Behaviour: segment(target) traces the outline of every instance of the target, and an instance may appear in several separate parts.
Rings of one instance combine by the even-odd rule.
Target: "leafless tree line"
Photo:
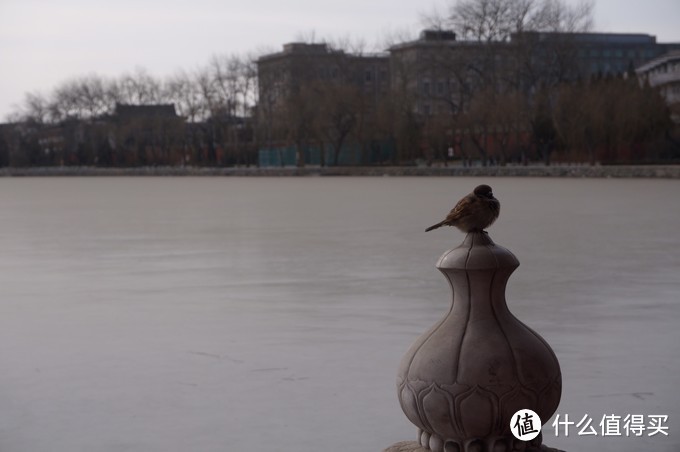
[[[254,164],[252,137],[246,131],[253,107],[257,102],[257,75],[254,55],[215,55],[204,67],[190,72],[182,70],[164,79],[153,76],[141,68],[116,78],[89,75],[68,80],[60,84],[48,94],[28,93],[23,103],[11,117],[9,122],[21,126],[12,130],[9,141],[23,151],[23,155],[0,156],[0,163],[24,165],[81,164],[119,165],[160,164],[168,165],[185,164]],[[180,118],[138,118],[133,121],[116,119],[116,108],[121,105],[173,105]],[[57,143],[52,132],[60,128],[65,142]],[[0,153],[9,153],[8,149],[0,149]]]
[[[257,101],[257,77],[254,56],[222,55],[213,57],[205,67],[192,72],[182,70],[164,79],[153,77],[143,67],[114,79],[93,74],[68,80],[60,84],[50,94],[28,93],[23,103],[10,119],[14,121],[29,121],[40,124],[54,124],[67,120],[87,120],[113,114],[116,104],[144,105],[157,104],[175,104],[179,114],[191,122],[203,120],[218,114],[244,117],[250,115],[250,110]]]
[[[417,62],[391,58],[389,93],[380,96],[355,81],[357,74],[351,58],[338,58],[334,64],[338,77],[303,76],[300,84],[286,93],[285,108],[273,108],[270,99],[258,99],[257,56],[217,55],[197,71],[180,71],[162,80],[141,69],[114,79],[92,75],[65,81],[48,95],[29,94],[12,121],[39,128],[74,121],[94,123],[113,114],[116,104],[174,104],[179,115],[185,119],[180,131],[168,132],[167,124],[139,124],[126,130],[129,155],[123,158],[111,149],[110,130],[99,130],[99,137],[91,138],[92,150],[81,150],[75,160],[80,164],[257,164],[257,149],[294,147],[298,151],[295,163],[301,166],[309,163],[307,149],[318,149],[319,165],[341,165],[341,152],[351,147],[359,156],[353,164],[410,164],[420,160],[429,163],[449,161],[451,151],[466,162],[477,160],[484,164],[537,161],[626,162],[677,158],[677,144],[670,148],[664,138],[673,127],[663,100],[655,90],[638,84],[634,76],[627,79],[603,75],[590,79],[579,78],[575,55],[578,47],[568,40],[552,42],[549,49],[532,39],[516,40],[510,45],[510,38],[537,31],[558,32],[584,32],[592,27],[592,2],[570,6],[561,0],[458,0],[444,13],[432,13],[422,18],[429,29],[454,30],[464,45],[426,55]],[[364,56],[365,44],[345,40],[328,43],[332,54]],[[25,164],[63,164],[65,158],[47,160],[37,147]],[[428,86],[421,86],[422,73],[429,76]],[[314,35],[303,40],[315,41]]]

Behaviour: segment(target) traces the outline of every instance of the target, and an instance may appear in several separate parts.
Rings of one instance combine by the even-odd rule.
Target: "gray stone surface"
[[[383,452],[430,452],[430,450],[423,447],[417,442],[413,441],[403,441],[394,444],[390,446],[383,450]],[[566,452],[561,450],[549,447],[545,445],[542,445],[538,448],[529,448],[525,449],[525,452]]]
[[[403,441],[394,444],[383,450],[383,452],[427,452],[430,450],[421,446],[418,442],[412,441]]]

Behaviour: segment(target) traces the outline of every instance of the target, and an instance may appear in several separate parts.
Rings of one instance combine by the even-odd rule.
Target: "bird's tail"
[[[426,232],[436,229],[444,225],[445,221],[443,221],[427,228],[425,231]]]

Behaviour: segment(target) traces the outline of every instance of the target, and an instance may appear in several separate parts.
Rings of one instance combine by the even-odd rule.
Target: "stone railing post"
[[[508,250],[495,244],[485,232],[470,232],[459,247],[445,252],[436,265],[447,279],[453,292],[451,308],[441,321],[415,341],[402,360],[397,379],[399,401],[406,416],[418,429],[418,441],[393,444],[387,451],[480,452],[500,452],[542,450],[553,450],[541,445],[542,435],[527,443],[514,437],[510,426],[513,414],[522,409],[534,410],[545,423],[556,411],[561,395],[561,373],[557,358],[545,340],[511,314],[506,305],[505,290],[508,278],[519,265],[517,258]]]

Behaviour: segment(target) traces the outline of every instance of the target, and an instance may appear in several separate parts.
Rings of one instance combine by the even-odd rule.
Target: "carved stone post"
[[[445,317],[414,342],[404,357],[399,368],[397,381],[400,404],[408,419],[418,427],[419,447],[416,443],[409,449],[408,443],[398,443],[387,450],[429,450],[436,452],[502,452],[516,450],[549,449],[541,446],[541,435],[528,444],[515,438],[510,429],[512,415],[521,409],[534,410],[544,423],[555,413],[561,397],[561,371],[556,356],[543,338],[511,314],[506,305],[505,290],[508,278],[519,265],[517,258],[508,250],[495,244],[485,232],[468,233],[460,247],[445,252],[436,265],[449,282],[453,293],[452,305]]]

